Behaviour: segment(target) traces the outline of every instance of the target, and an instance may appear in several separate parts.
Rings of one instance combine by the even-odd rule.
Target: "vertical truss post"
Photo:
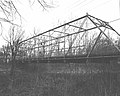
[[[58,40],[58,45],[57,52],[58,50],[57,56],[61,55],[59,54],[60,52],[59,53],[60,45],[59,38]]]
[[[40,41],[38,36],[38,43],[37,41],[38,45],[38,57],[39,59],[39,54],[40,48],[39,50],[40,46]]]
[[[87,48],[88,44],[88,31],[85,30],[85,50]],[[88,19],[87,17],[86,24],[86,30],[88,27]],[[86,50],[85,51],[86,53]]]
[[[49,58],[50,56],[51,49],[50,46],[51,41],[50,38],[51,40],[50,35],[50,30],[49,33],[49,47],[48,45],[49,49],[48,47],[49,53]],[[51,46],[52,46],[52,45],[51,44]]]
[[[36,45],[36,38],[34,38],[34,49],[33,47],[34,53],[34,58],[36,54],[35,50],[36,52],[36,47],[35,49]]]
[[[48,54],[49,54],[48,59],[48,65],[50,62],[50,58],[51,52],[51,48],[52,44],[50,47],[51,42],[52,43],[50,35],[50,30],[49,33],[49,38],[48,36],[49,40],[49,44],[48,48],[49,46],[48,51],[49,49]]]
[[[66,28],[65,30],[66,26],[63,27],[64,33],[64,38],[63,36],[64,40],[64,46],[63,44],[64,48],[63,46],[64,54],[64,64],[66,62],[65,57],[65,50],[66,52],[65,47],[66,47],[65,44],[66,43],[65,40],[65,34]]]
[[[65,56],[65,42],[66,44],[65,39],[65,25],[64,28],[64,58]]]

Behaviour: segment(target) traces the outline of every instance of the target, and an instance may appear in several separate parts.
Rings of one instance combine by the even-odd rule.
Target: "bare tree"
[[[3,58],[5,63],[7,63],[9,58],[10,53],[9,55],[10,48],[9,45],[3,45],[2,48],[4,58],[3,56]]]
[[[16,56],[18,52],[21,45],[22,44],[18,44],[23,40],[24,36],[24,32],[21,28],[14,26],[12,26],[9,31],[8,36],[6,40],[8,43],[10,47],[11,53],[11,60],[15,60],[16,58]]]
[[[11,95],[13,92],[13,88],[12,85],[13,87],[14,76],[15,70],[15,66],[16,62],[15,61],[21,46],[23,45],[19,43],[23,40],[24,36],[24,32],[21,27],[13,26],[11,26],[8,33],[8,37],[7,35],[5,39],[6,40],[10,49],[10,53],[9,51],[10,57],[11,71],[10,70],[11,84],[11,89],[10,87],[11,91]]]
[[[48,0],[35,0],[29,0],[29,2],[31,5],[35,4],[36,1],[39,5],[40,4],[41,7],[45,10],[48,8],[52,8],[53,7],[52,4],[53,6],[53,1],[51,0],[49,0],[51,2],[48,2]]]
[[[20,48],[20,46],[21,46],[23,45],[19,43],[23,40],[24,36],[24,32],[20,27],[12,26],[11,26],[8,33],[8,37],[7,35],[5,39],[6,40],[10,48],[10,52],[11,66],[11,76],[14,72],[14,65],[16,58],[17,55]]]
[[[0,17],[0,26],[3,32],[3,22],[6,22],[10,24],[10,27],[12,23],[12,25],[21,26],[22,22],[22,18],[23,19],[20,12],[19,11],[17,7],[16,1],[17,2],[21,2],[18,0],[19,1],[15,0],[0,0],[0,14],[2,14]],[[52,2],[51,0],[48,0],[51,1],[51,2],[47,2],[49,1],[47,0],[28,0],[28,2],[31,6],[32,5],[36,2],[36,3],[40,4],[40,7],[41,5],[44,10],[48,9],[46,8],[51,8]],[[2,36],[2,31],[1,34]]]
[[[16,15],[17,15],[21,18],[22,17],[17,8],[17,6],[15,2],[17,1],[15,0],[0,0],[0,8],[2,12],[4,15],[3,17],[5,18],[0,18],[2,20],[7,22],[12,23],[11,20],[12,22],[15,18],[16,20]],[[52,6],[51,7],[52,1],[50,2],[47,1],[49,0],[28,0],[30,5],[32,5],[36,2],[41,5],[39,6],[43,6],[41,7],[46,10],[46,8],[51,8]]]

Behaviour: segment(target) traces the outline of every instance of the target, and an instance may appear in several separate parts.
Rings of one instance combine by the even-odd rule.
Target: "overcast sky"
[[[65,21],[66,23],[67,21],[72,20],[79,17],[86,15],[86,13],[90,13],[89,14],[108,22],[114,20],[118,18],[120,18],[120,13],[119,0],[53,0],[54,8],[47,9],[49,10],[47,11],[43,11],[39,4],[37,4],[37,2],[32,6],[30,7],[28,0],[16,0],[15,2],[16,6],[24,19],[23,20],[23,25],[22,25],[25,30],[26,34],[30,37],[30,33],[31,35],[34,29],[35,28],[41,30],[39,33],[50,29],[58,25],[58,20],[61,24]],[[120,21],[117,21],[110,24],[117,30],[119,30],[120,26]],[[1,42],[0,45],[1,48],[2,44],[4,44],[4,41],[1,36],[0,39]],[[7,34],[6,32],[4,35]]]

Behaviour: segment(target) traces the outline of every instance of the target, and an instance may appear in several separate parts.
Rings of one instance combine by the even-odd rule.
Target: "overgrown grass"
[[[41,68],[41,64],[39,65],[32,65],[32,64],[28,67],[20,66],[15,69],[14,79],[13,82],[11,80],[9,74],[9,72],[7,73],[0,72],[0,96],[119,96],[120,94],[120,74],[119,72],[113,73],[103,71],[99,73],[93,74],[94,73],[86,74],[82,74],[82,76],[79,72],[79,74],[73,73],[75,74],[67,73],[58,73],[47,71],[50,68],[46,68],[48,65],[43,64]],[[65,70],[71,68],[66,65],[66,68],[62,68]],[[90,67],[93,69],[96,67]],[[74,68],[73,65],[72,68]],[[53,70],[52,67],[51,69]],[[85,70],[87,70],[86,68]]]

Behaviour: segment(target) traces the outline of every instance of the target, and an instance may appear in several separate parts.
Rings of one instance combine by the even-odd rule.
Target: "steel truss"
[[[19,43],[23,45],[22,46],[20,50],[24,51],[24,58],[42,58],[40,59],[55,57],[60,57],[64,58],[72,56],[74,57],[78,56],[87,58],[97,56],[106,56],[110,55],[111,49],[107,49],[110,51],[107,53],[106,53],[100,49],[99,48],[102,40],[106,38],[109,42],[109,43],[107,46],[107,47],[112,46],[112,49],[114,46],[114,51],[112,54],[112,56],[115,52],[115,54],[119,55],[120,51],[119,46],[116,45],[115,41],[116,40],[111,37],[117,38],[113,36],[110,35],[117,34],[117,36],[120,36],[120,34],[109,25],[109,23],[97,18],[92,16],[88,14],[87,14],[84,16],[79,18],[54,28],[39,34],[27,39]]]

